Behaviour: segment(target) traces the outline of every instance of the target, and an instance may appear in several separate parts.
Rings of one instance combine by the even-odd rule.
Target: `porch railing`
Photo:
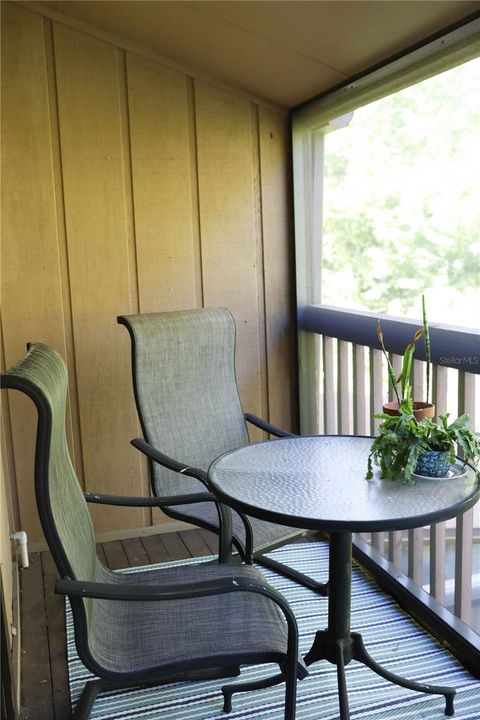
[[[401,367],[401,354],[419,326],[417,322],[327,307],[309,305],[300,309],[298,320],[300,335],[300,396],[302,433],[375,434],[380,421],[374,418],[389,393],[386,365],[376,335],[376,321],[381,318],[385,343],[395,370]],[[392,567],[404,572],[413,583],[450,611],[456,619],[480,635],[480,504],[454,520],[408,531],[362,534],[359,544],[365,546],[365,542],[390,563]],[[438,412],[449,411],[453,417],[466,411],[472,418],[472,424],[479,421],[480,369],[480,334],[474,331],[430,324],[433,369],[432,398]],[[415,353],[413,380],[415,398],[424,399],[426,367],[423,344],[419,341]]]

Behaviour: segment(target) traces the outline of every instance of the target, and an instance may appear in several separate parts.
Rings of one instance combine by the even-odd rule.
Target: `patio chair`
[[[249,442],[246,421],[275,436],[282,437],[292,435],[250,414],[243,414],[235,377],[235,322],[229,310],[219,308],[119,316],[118,322],[126,326],[131,337],[133,383],[137,409],[145,441],[134,440],[132,444],[148,456],[152,493],[158,497],[205,492],[208,487],[207,471],[210,464],[219,455]],[[233,537],[233,545],[248,564],[255,560],[322,594],[328,594],[326,585],[264,555],[265,552],[306,535],[306,530],[283,526],[245,516],[215,504],[213,495],[208,502],[172,506],[165,502],[161,509],[170,516],[219,533],[221,558],[228,558],[228,539]],[[183,468],[192,466],[198,468],[195,479],[184,477]],[[172,462],[176,462],[178,472],[172,472]]]
[[[83,663],[98,679],[87,682],[76,708],[75,720],[84,720],[89,717],[97,693],[114,688],[238,675],[240,664],[278,663],[282,672],[261,681],[223,686],[224,709],[230,710],[232,693],[266,687],[286,680],[285,720],[295,720],[296,673],[302,678],[308,672],[298,656],[298,633],[295,618],[283,597],[266,583],[262,575],[252,567],[214,563],[141,570],[126,574],[110,571],[97,558],[93,528],[86,500],[114,505],[162,506],[198,499],[190,497],[164,499],[108,496],[82,492],[70,459],[65,432],[65,407],[68,381],[65,363],[57,352],[44,344],[31,344],[24,358],[0,377],[2,387],[22,391],[33,401],[38,412],[37,440],[35,458],[35,489],[39,514],[47,541],[61,578],[56,584],[56,592],[69,597],[74,619],[76,648]]]

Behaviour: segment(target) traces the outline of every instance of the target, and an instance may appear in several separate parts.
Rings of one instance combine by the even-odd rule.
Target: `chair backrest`
[[[65,413],[68,382],[66,366],[62,358],[55,350],[44,344],[32,343],[24,357],[1,376],[1,387],[20,390],[32,399],[38,411],[37,439],[35,458],[35,490],[39,514],[46,539],[61,576],[82,580],[95,580],[102,571],[97,560],[93,527],[88,509],[71,461],[67,443],[65,427]],[[83,600],[88,622],[91,600]]]
[[[145,439],[159,450],[181,462],[206,470],[211,462],[222,453],[248,443],[248,436],[235,378],[235,325],[231,313],[225,309],[202,309],[126,316],[118,317],[118,322],[125,325],[129,331],[132,344],[132,373],[137,408]],[[199,483],[152,463],[150,467],[153,490],[157,495],[171,495],[201,490]]]

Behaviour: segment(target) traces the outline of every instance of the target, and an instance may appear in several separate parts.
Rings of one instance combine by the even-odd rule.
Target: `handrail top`
[[[421,321],[399,318],[387,315],[320,305],[304,305],[297,308],[298,329],[327,336],[377,349],[381,349],[376,332],[377,321],[381,319],[386,351],[402,355],[416,328],[423,326]],[[465,328],[429,322],[432,363],[475,374],[480,374],[480,331],[470,328]],[[425,360],[425,344],[421,341],[417,344],[415,358]]]

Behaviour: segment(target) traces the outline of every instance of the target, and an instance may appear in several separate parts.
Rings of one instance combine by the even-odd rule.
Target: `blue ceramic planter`
[[[431,477],[446,477],[448,473],[450,465],[449,456],[449,451],[444,451],[432,450],[424,452],[419,458],[415,470],[415,474]]]

